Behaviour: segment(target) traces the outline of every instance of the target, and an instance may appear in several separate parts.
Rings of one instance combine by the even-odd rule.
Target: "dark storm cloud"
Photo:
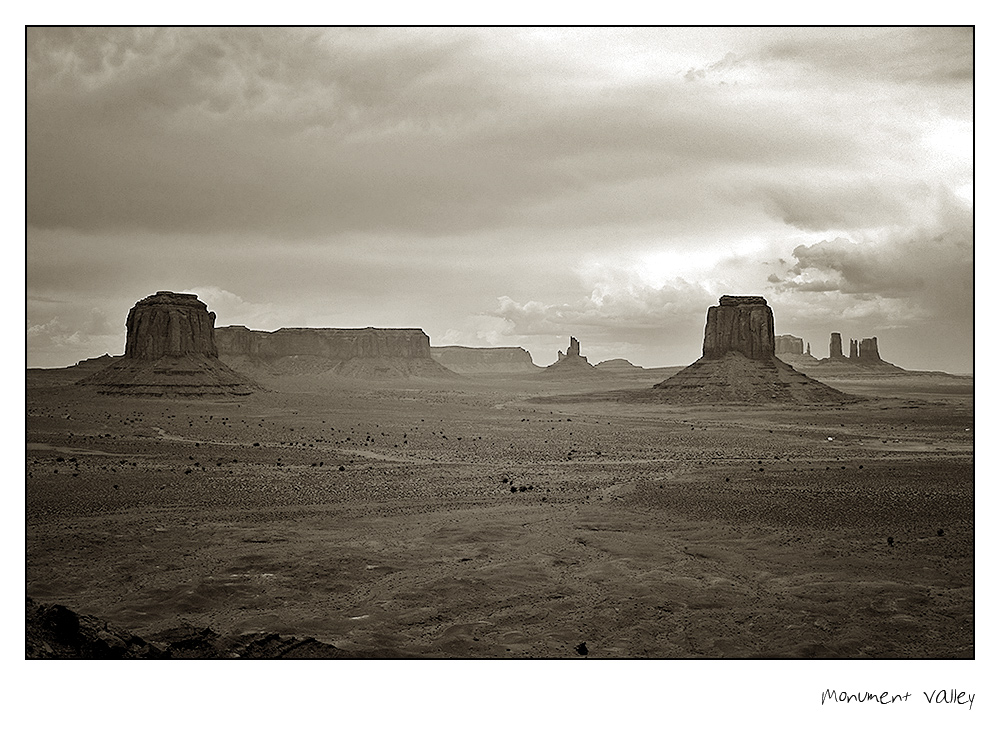
[[[420,169],[433,155],[434,126],[446,123],[456,100],[475,97],[475,87],[454,79],[436,80],[434,72],[453,51],[454,42],[401,44],[389,33],[356,43],[351,32],[328,36],[316,31],[112,30],[29,34],[28,153],[28,223],[91,230],[141,229],[186,232],[265,229],[281,233],[315,229],[316,224],[344,228],[365,223],[376,204],[389,212],[410,181],[404,168]],[[401,135],[410,156],[391,177],[385,164],[396,156]],[[419,192],[409,197],[412,207],[423,202]],[[463,95],[453,94],[456,82],[465,87]]]
[[[489,55],[481,35],[265,30],[66,30],[29,32],[28,93],[28,223],[38,227],[66,227],[86,231],[146,230],[168,232],[258,231],[303,236],[350,230],[446,232],[513,224],[563,226],[569,221],[629,221],[670,217],[672,212],[709,208],[742,167],[757,165],[788,167],[808,161],[842,161],[856,155],[848,138],[798,112],[689,86],[676,79],[592,89],[569,72],[545,64],[521,65]],[[698,190],[700,207],[687,195]]]
[[[842,238],[795,247],[792,254],[796,263],[783,275],[773,278],[779,289],[806,292],[835,292],[861,299],[883,298],[904,300],[913,305],[915,318],[971,318],[973,309],[973,235],[971,209],[962,203],[946,196],[932,221],[922,226],[898,229],[876,240],[854,241]]]
[[[779,182],[764,182],[760,186],[744,190],[741,197],[746,200],[759,195],[762,208],[784,223],[809,231],[823,231],[831,229],[856,229],[881,226],[890,222],[905,220],[914,199],[927,199],[926,186],[919,184],[867,180],[863,175],[852,177],[851,181],[837,181],[827,177],[820,182],[795,180],[801,178],[791,174],[786,180]]]
[[[972,268],[933,236],[953,229],[930,222],[940,188],[971,198],[971,44],[968,30],[936,29],[109,29],[28,29],[26,191],[28,312],[32,351],[68,349],[101,325],[68,312],[101,309],[117,326],[134,301],[157,290],[198,287],[219,301],[220,316],[264,329],[288,325],[417,325],[454,343],[513,343],[533,335],[544,348],[571,329],[638,347],[658,362],[668,335],[697,344],[705,310],[726,289],[777,296],[786,315],[806,313],[815,325],[850,301],[858,314],[930,318],[953,307],[927,295],[950,290],[921,271],[940,256],[959,283]],[[927,244],[913,263],[891,269],[907,236]]]
[[[892,297],[910,294],[923,289],[926,285],[925,270],[901,264],[898,259],[900,253],[898,248],[873,247],[871,243],[855,243],[848,240],[838,239],[795,248],[793,253],[798,265],[790,271],[797,276],[832,273],[836,277],[832,279],[816,279],[811,277],[800,283],[793,283],[792,288],[804,291],[837,291],[847,294],[858,294],[866,296],[875,293]],[[907,251],[910,256],[914,255],[915,246]]]

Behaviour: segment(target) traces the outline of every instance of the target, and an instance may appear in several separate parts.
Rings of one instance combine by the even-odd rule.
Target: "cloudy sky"
[[[126,313],[136,301],[158,290],[194,291],[217,313],[217,323],[271,330],[284,326],[421,327],[436,345],[524,345],[538,364],[550,364],[574,334],[592,362],[621,357],[648,367],[686,364],[699,357],[706,310],[723,294],[763,294],[775,310],[776,331],[803,336],[825,358],[831,330],[850,338],[877,336],[883,358],[907,368],[971,372],[973,339],[972,138],[973,38],[971,29],[930,28],[416,29],[29,29],[27,33],[26,309],[28,366],[60,366],[124,348]]]

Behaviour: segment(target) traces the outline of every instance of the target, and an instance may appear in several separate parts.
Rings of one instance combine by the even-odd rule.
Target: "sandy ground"
[[[393,651],[405,656],[478,658],[803,657],[973,658],[974,654],[974,509],[972,380],[929,375],[829,381],[835,388],[870,399],[846,406],[757,408],[653,405],[565,398],[577,393],[647,387],[670,374],[606,375],[568,381],[535,376],[365,383],[304,377],[261,380],[273,391],[238,400],[175,400],[104,397],[69,385],[81,375],[68,371],[27,371],[26,593],[39,602],[60,604],[110,621],[155,642],[158,633],[187,624],[228,634],[266,632],[313,637],[349,652]]]

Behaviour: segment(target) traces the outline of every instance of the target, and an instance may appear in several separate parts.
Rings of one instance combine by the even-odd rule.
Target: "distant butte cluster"
[[[843,351],[841,334],[837,332],[832,332],[830,341],[829,360],[841,361],[846,360],[873,363],[883,362],[879,355],[878,346],[876,337],[865,338],[859,341],[854,339],[850,339],[849,356],[845,358]]]
[[[370,377],[451,376],[480,373],[525,373],[569,377],[643,369],[622,360],[611,360],[594,367],[582,353],[579,340],[572,335],[565,353],[560,351],[556,362],[543,369],[533,363],[530,354],[521,347],[477,348],[454,346],[432,348],[427,334],[416,328],[282,328],[269,333],[238,326],[215,327],[216,315],[194,294],[160,291],[137,302],[128,313],[125,356],[94,362],[104,367],[81,380],[79,384],[95,386],[102,392],[132,395],[245,395],[261,388],[254,378],[281,375]],[[831,334],[830,358],[816,361],[802,339],[793,335],[774,335],[774,313],[764,297],[724,295],[708,309],[701,358],[653,388],[658,400],[749,403],[786,402],[810,403],[843,402],[850,397],[793,369],[777,355],[834,375],[838,365],[901,370],[880,359],[876,337],[850,341],[849,356],[844,357],[840,333]]]
[[[800,369],[825,375],[844,374],[851,372],[904,372],[903,369],[884,360],[880,357],[877,337],[849,340],[848,355],[844,355],[842,334],[838,332],[831,332],[828,358],[816,359],[811,352],[811,347],[807,342],[804,353],[802,348],[803,340],[793,335],[780,335],[776,337],[776,355]]]

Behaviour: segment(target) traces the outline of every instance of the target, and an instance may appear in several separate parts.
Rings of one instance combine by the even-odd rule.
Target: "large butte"
[[[719,305],[709,307],[704,337],[702,357],[670,378],[654,386],[661,398],[673,402],[722,403],[839,403],[852,400],[850,396],[805,375],[775,357],[774,317],[771,308],[762,296],[735,296],[725,295],[719,298]]]
[[[246,395],[259,388],[251,381],[219,361],[214,332],[215,314],[194,294],[160,291],[137,302],[129,312],[126,323],[127,333],[124,357],[105,368],[81,380],[79,384],[97,387],[99,392],[109,394],[160,396],[201,396]]]

